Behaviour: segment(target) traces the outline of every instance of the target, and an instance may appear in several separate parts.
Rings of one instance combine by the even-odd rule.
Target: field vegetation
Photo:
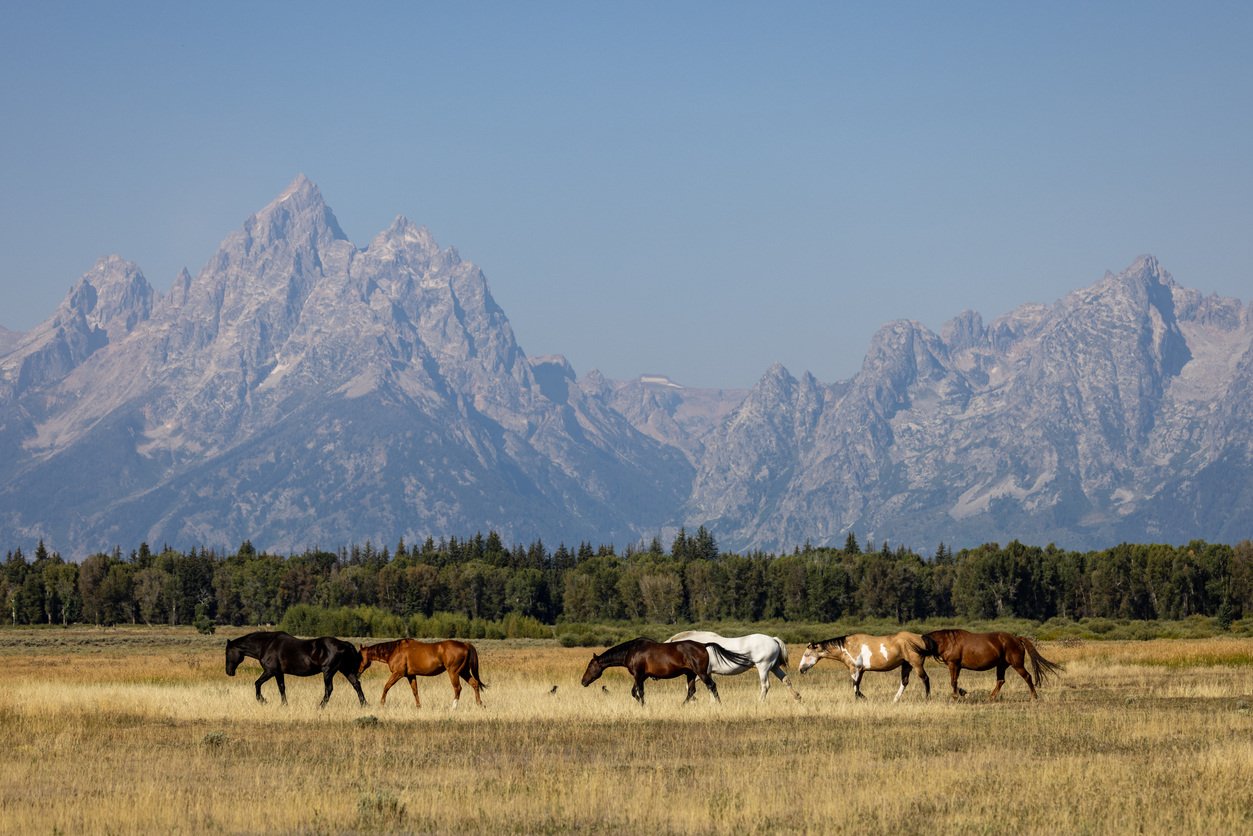
[[[0,629],[0,748],[0,829],[9,832],[562,832],[566,831],[721,832],[827,831],[913,833],[988,832],[1061,833],[1235,833],[1253,830],[1253,638],[1239,637],[1093,641],[1072,636],[1040,645],[1045,655],[1068,666],[1035,703],[1012,671],[998,703],[987,703],[992,673],[963,672],[969,699],[950,702],[945,670],[931,662],[933,698],[927,703],[916,679],[900,704],[892,704],[897,674],[866,674],[864,702],[854,702],[846,672],[828,661],[794,680],[804,699],[795,704],[779,686],[759,704],[755,676],[720,678],[722,705],[711,705],[702,687],[696,704],[681,708],[682,682],[648,682],[646,708],[633,704],[624,672],[615,669],[587,690],[578,685],[590,651],[548,639],[478,640],[487,708],[448,708],[452,693],[444,676],[419,680],[424,707],[416,709],[406,688],[394,689],[386,706],[376,704],[385,674],[372,668],[363,679],[370,705],[361,708],[342,678],[327,709],[317,710],[321,680],[288,678],[289,706],[253,701],[252,684],[260,668],[249,659],[234,679],[224,676],[223,642],[245,630],[225,627],[212,637],[188,627],[47,628]],[[833,625],[818,625],[819,635],[838,634]]]

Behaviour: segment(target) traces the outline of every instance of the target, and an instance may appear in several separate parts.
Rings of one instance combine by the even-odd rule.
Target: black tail
[[[928,634],[925,634],[920,637],[923,645],[919,650],[924,658],[933,658],[940,659],[939,655],[938,646],[934,639]]]
[[[704,645],[708,651],[712,654],[716,653],[725,661],[737,666],[745,668],[751,668],[755,665],[753,659],[748,655],[731,651],[716,643],[711,642]]]
[[[1045,659],[1039,652],[1031,639],[1019,636],[1019,640],[1027,651],[1032,663],[1036,686],[1043,686],[1047,676],[1055,675],[1064,671],[1064,666]]]
[[[488,686],[481,678],[479,672],[479,661],[477,651],[473,644],[467,643],[467,664],[462,672],[463,677],[468,681],[472,679],[478,682],[479,688],[487,690]]]

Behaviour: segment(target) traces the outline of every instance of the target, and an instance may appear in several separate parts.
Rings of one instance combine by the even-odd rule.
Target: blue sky
[[[934,328],[967,307],[991,319],[1027,301],[1051,302],[1150,252],[1186,286],[1253,300],[1253,8],[1244,3],[1017,4],[453,3],[217,3],[205,4],[9,5],[0,34],[0,325],[23,331],[43,319],[98,257],[115,252],[138,263],[161,292],[184,265],[196,274],[222,239],[302,171],[318,184],[344,229],[360,247],[402,213],[481,266],[528,354],[565,353],[581,375],[595,367],[618,379],[654,371],[697,386],[750,387],[775,360],[829,382],[854,374],[874,331],[887,320],[912,317]]]

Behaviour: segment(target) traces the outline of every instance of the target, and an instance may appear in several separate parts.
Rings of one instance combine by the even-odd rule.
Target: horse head
[[[234,676],[239,665],[245,659],[245,654],[242,648],[235,646],[234,640],[228,640],[226,644],[225,653],[225,671],[228,676]]]
[[[807,646],[798,666],[798,672],[803,674],[816,665],[821,659],[828,658],[832,655],[831,645],[843,646],[842,636],[841,638],[824,641],[810,642]]]
[[[358,651],[360,655],[360,663],[357,673],[359,675],[365,671],[370,665],[372,661],[372,657],[364,645],[358,645]]]
[[[586,687],[599,678],[602,674],[606,666],[603,663],[600,657],[593,653],[592,657],[582,677],[581,684]]]

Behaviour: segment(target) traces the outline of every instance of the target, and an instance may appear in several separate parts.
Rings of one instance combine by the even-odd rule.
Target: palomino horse
[[[307,676],[323,674],[325,688],[320,707],[325,707],[332,693],[332,679],[337,672],[342,674],[354,688],[363,706],[366,702],[358,677],[360,654],[351,643],[332,637],[322,637],[314,639],[298,639],[284,632],[255,632],[227,642],[225,652],[227,676],[234,676],[237,668],[245,657],[257,658],[264,671],[255,683],[256,700],[265,703],[260,686],[271,677],[276,680],[282,703],[287,704],[284,675]]]
[[[480,690],[488,687],[479,677],[478,655],[474,645],[453,639],[429,644],[408,638],[359,647],[361,658],[358,674],[364,672],[374,660],[386,663],[392,673],[383,689],[379,705],[384,704],[388,690],[403,676],[409,681],[418,708],[420,704],[416,682],[416,676],[432,676],[447,671],[454,693],[452,708],[457,708],[461,692],[460,679],[465,679],[473,690],[477,704],[481,706]]]
[[[945,663],[949,669],[954,699],[966,696],[966,691],[958,687],[958,677],[962,668],[981,671],[996,667],[996,685],[989,696],[990,700],[996,699],[1004,683],[1006,669],[1012,667],[1027,683],[1033,699],[1038,699],[1036,684],[1043,686],[1046,676],[1065,670],[1061,666],[1042,657],[1030,639],[1004,632],[974,633],[959,629],[944,629],[923,634],[922,639],[926,647],[926,655],[936,658]],[[1034,681],[1023,663],[1029,656],[1035,675]]]
[[[582,685],[586,687],[600,677],[606,668],[618,666],[626,667],[634,680],[632,695],[640,704],[644,705],[644,683],[647,678],[668,679],[682,675],[686,677],[688,686],[685,704],[695,697],[695,680],[699,677],[709,690],[714,701],[720,701],[716,685],[710,675],[711,661],[716,660],[719,665],[737,665],[745,669],[752,666],[752,659],[746,655],[729,651],[715,643],[704,643],[693,641],[681,641],[662,643],[641,637],[617,645],[599,655],[593,654],[582,678]]]
[[[863,634],[853,634],[808,644],[798,668],[799,672],[804,673],[814,666],[821,658],[831,658],[841,662],[847,667],[854,685],[855,698],[864,698],[859,686],[865,671],[889,671],[901,668],[901,684],[893,701],[899,701],[908,684],[911,671],[916,671],[923,684],[927,699],[930,693],[929,678],[924,669],[925,645],[921,636],[908,632],[899,632],[890,636],[874,636]]]
[[[726,665],[711,658],[710,673],[722,675],[736,675],[756,666],[759,675],[760,689],[759,699],[764,701],[770,687],[769,674],[774,673],[798,702],[801,698],[793,687],[788,675],[788,659],[786,646],[781,639],[758,633],[737,637],[725,637],[713,632],[701,631],[685,631],[670,637],[667,642],[689,640],[704,643],[714,643],[728,650],[749,656],[752,661],[752,666]]]

